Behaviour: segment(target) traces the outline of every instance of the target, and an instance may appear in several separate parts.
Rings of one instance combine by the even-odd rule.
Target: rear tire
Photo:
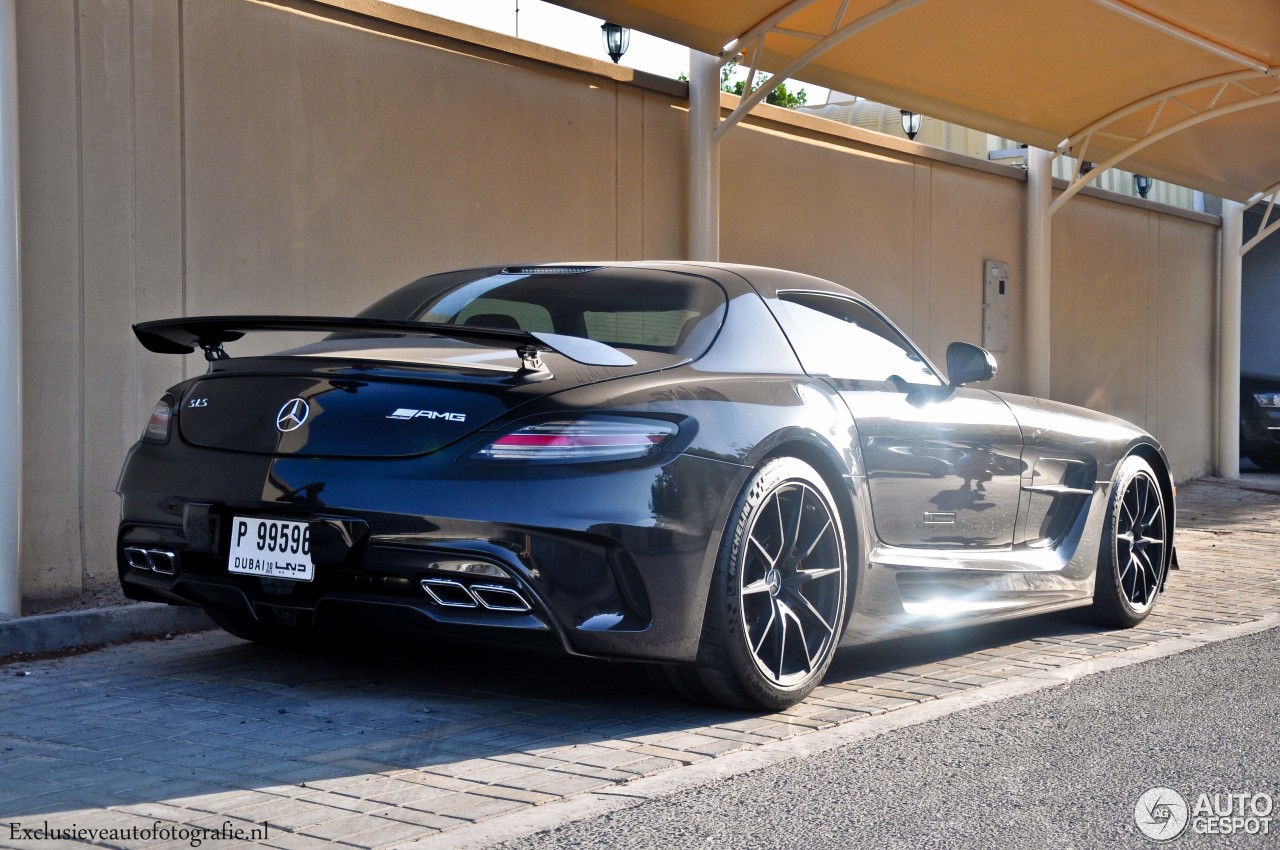
[[[1113,627],[1130,628],[1142,622],[1154,607],[1165,577],[1168,564],[1168,519],[1158,476],[1145,459],[1132,454],[1121,462],[1114,477],[1099,553],[1093,604],[1089,611],[1090,618],[1100,624]]]
[[[844,530],[834,498],[820,475],[808,464],[796,458],[782,457],[765,462],[750,478],[733,507],[713,575],[697,661],[691,666],[665,668],[668,681],[686,697],[742,708],[780,710],[803,700],[818,684],[829,667],[844,628],[849,576]]]

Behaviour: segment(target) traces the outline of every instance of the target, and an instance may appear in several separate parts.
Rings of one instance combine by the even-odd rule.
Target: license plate
[[[298,521],[244,517],[233,517],[228,572],[301,581],[311,581],[314,577],[314,566],[311,558],[308,523]]]

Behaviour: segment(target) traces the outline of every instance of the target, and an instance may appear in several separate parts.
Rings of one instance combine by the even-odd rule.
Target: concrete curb
[[[209,629],[215,627],[201,608],[145,603],[140,603],[24,617],[0,621],[0,658],[19,653],[45,653],[165,635]]]

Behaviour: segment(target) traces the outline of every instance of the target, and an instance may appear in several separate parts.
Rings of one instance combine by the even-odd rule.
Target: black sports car
[[[1269,471],[1280,471],[1280,378],[1244,373],[1241,377],[1241,432],[1240,441],[1242,454],[1262,469]]]
[[[395,291],[354,318],[240,316],[173,319],[134,326],[140,342],[156,353],[206,352],[209,372],[173,387],[157,404],[122,473],[118,561],[123,588],[130,598],[199,605],[228,632],[256,641],[304,641],[316,631],[412,630],[606,658],[646,661],[689,697],[751,707],[783,707],[802,699],[824,675],[836,647],[948,626],[1088,605],[1103,623],[1131,627],[1147,617],[1173,564],[1174,490],[1165,453],[1151,436],[1124,421],[1069,405],[970,387],[995,376],[992,355],[968,343],[951,343],[945,376],[877,310],[847,289],[824,280],[768,268],[675,262],[495,267],[431,275]],[[223,346],[262,331],[315,331],[327,337],[277,354],[231,359]]]

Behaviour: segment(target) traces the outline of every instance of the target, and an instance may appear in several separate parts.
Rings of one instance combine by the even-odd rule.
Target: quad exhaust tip
[[[532,607],[518,590],[503,585],[489,584],[473,584],[469,586],[453,579],[439,578],[428,578],[421,581],[421,586],[434,602],[444,607],[459,608],[482,608],[493,611],[522,613],[531,611]]]
[[[130,546],[123,549],[126,562],[131,568],[146,570],[166,575],[174,575],[176,571],[177,557],[173,550],[151,549]]]

